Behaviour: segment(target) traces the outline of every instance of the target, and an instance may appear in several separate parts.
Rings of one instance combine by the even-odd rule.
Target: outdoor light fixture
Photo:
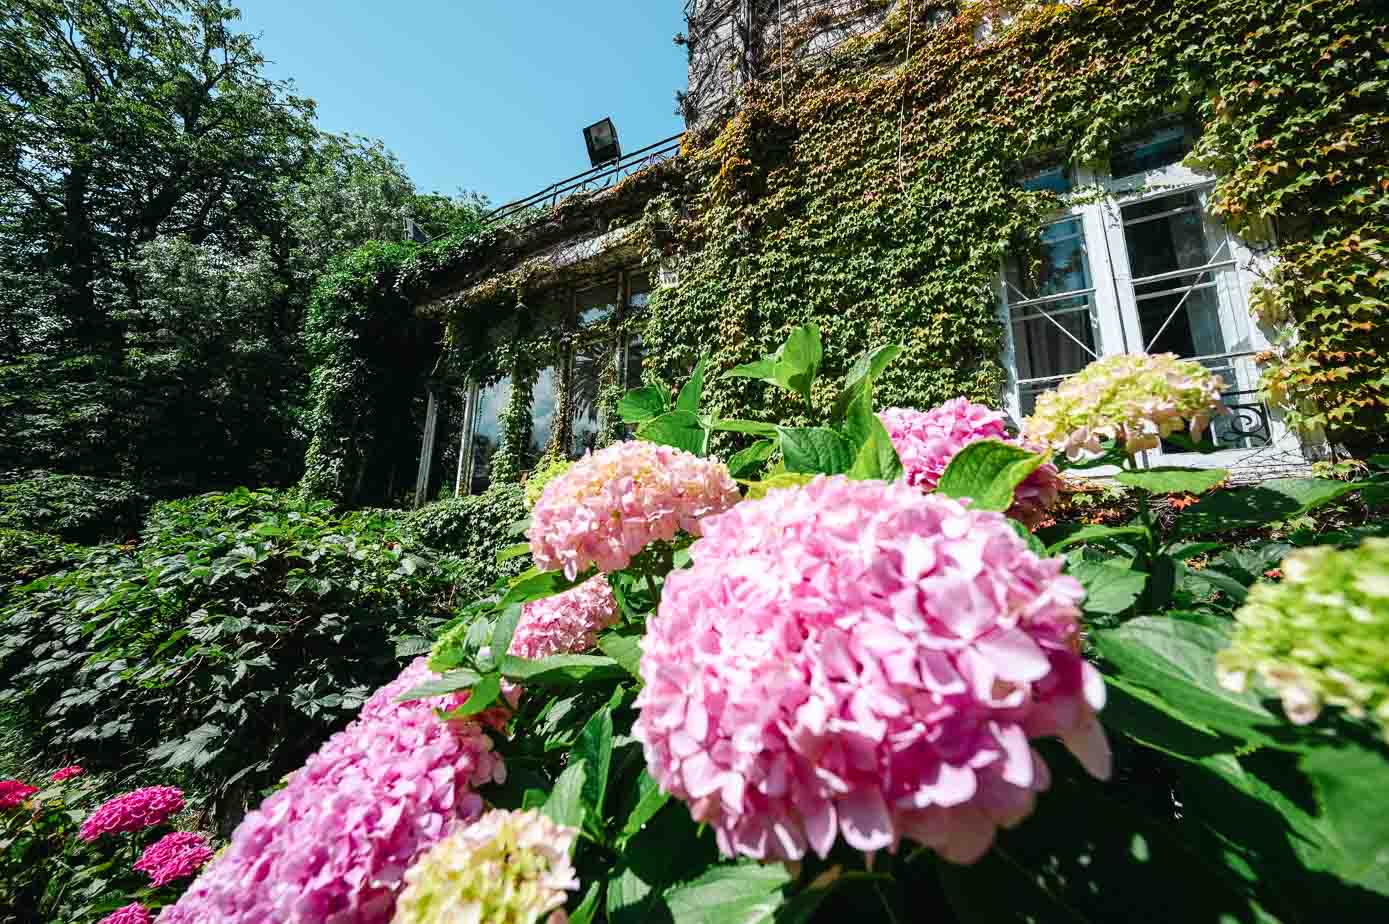
[[[621,159],[621,149],[616,128],[610,117],[604,119],[584,129],[584,135],[591,163],[595,167]]]

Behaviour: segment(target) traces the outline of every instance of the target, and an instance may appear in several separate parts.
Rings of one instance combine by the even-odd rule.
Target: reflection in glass
[[[548,444],[553,433],[558,407],[559,397],[557,388],[558,378],[555,367],[550,366],[540,372],[532,392],[531,411],[531,434],[529,446],[529,457],[531,461],[537,460]]]
[[[1207,240],[1199,194],[1193,191],[1141,202],[1122,208],[1125,238],[1145,350],[1152,353],[1173,352],[1180,356],[1205,356],[1223,353],[1229,348],[1221,326],[1220,303],[1214,271],[1174,276],[1162,274],[1206,266],[1211,260],[1211,249]],[[1164,277],[1144,282],[1155,275]]]
[[[1181,124],[1157,131],[1142,141],[1119,148],[1111,159],[1111,174],[1115,177],[1126,177],[1158,169],[1182,161],[1192,145],[1187,128]]]
[[[1053,223],[1042,230],[1039,243],[1033,251],[1037,262],[1021,255],[1008,261],[1006,278],[1010,288],[1009,301],[1013,302],[1087,289],[1091,286],[1081,219],[1075,218]]]
[[[1024,190],[1035,192],[1040,191],[1049,191],[1059,195],[1069,192],[1073,187],[1070,170],[1065,166],[1057,165],[1042,170],[1023,179],[1021,185]]]
[[[1071,374],[1083,368],[1098,355],[1093,306],[1089,295],[1015,309],[1012,316],[1014,348],[1019,380],[1026,380]]]
[[[490,486],[490,463],[499,446],[501,431],[501,416],[511,397],[511,380],[508,375],[492,385],[478,391],[471,444],[472,454],[469,490],[471,494],[480,494]]]
[[[610,368],[613,361],[613,349],[610,341],[600,340],[581,345],[574,354],[573,380],[574,418],[572,428],[570,452],[571,458],[578,458],[596,447],[602,424],[599,396],[602,374]]]
[[[606,321],[615,313],[619,299],[618,286],[614,283],[593,288],[578,292],[576,298],[578,325],[582,327]]]
[[[628,304],[628,312],[638,312],[643,310],[648,306],[652,284],[651,273],[635,273],[628,276],[629,295]]]

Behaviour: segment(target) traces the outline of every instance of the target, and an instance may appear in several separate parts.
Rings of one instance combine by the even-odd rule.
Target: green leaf
[[[1147,528],[1136,526],[1115,527],[1096,525],[1089,525],[1077,530],[1064,538],[1050,545],[1047,550],[1049,555],[1054,555],[1064,549],[1074,545],[1089,542],[1097,542],[1127,536],[1146,536],[1148,532]]]
[[[1384,895],[1389,895],[1389,798],[1389,756],[1341,742],[1315,749],[1301,760],[1301,768],[1316,786],[1322,811],[1322,829],[1345,859],[1336,872],[1347,880]]]
[[[823,352],[819,328],[814,324],[809,324],[793,330],[774,356],[736,367],[725,374],[731,377],[753,378],[777,385],[800,395],[809,406],[811,398],[811,387],[823,358]]]
[[[589,886],[581,903],[568,918],[568,924],[591,924],[599,907],[603,884],[601,880],[594,880]]]
[[[542,571],[533,567],[513,580],[498,606],[503,608],[553,596],[571,589],[587,579],[587,575],[582,575],[575,581],[569,581],[561,571]]]
[[[1141,471],[1124,471],[1115,476],[1114,480],[1122,484],[1144,490],[1154,494],[1188,494],[1199,495],[1213,488],[1228,477],[1228,471],[1224,469],[1189,469],[1174,467],[1160,467]]]
[[[497,552],[496,558],[496,562],[500,564],[523,556],[529,554],[531,550],[529,542],[523,542],[507,546]]]
[[[681,449],[701,457],[705,454],[708,434],[697,415],[687,410],[675,410],[645,422],[638,427],[637,435],[640,439]]]
[[[1204,498],[1177,517],[1173,532],[1174,538],[1237,530],[1272,522],[1294,518],[1354,491],[1360,486],[1356,483],[1321,479],[1286,478],[1275,479],[1229,491],[1222,491]]]
[[[465,718],[479,714],[494,704],[500,695],[500,684],[501,678],[499,674],[493,673],[485,676],[471,688],[468,699],[459,707],[445,714],[445,720],[451,720]]]
[[[636,781],[636,799],[619,835],[619,841],[624,842],[639,833],[670,799],[669,794],[662,791],[659,784],[647,771],[643,770]]]
[[[714,418],[711,422],[712,429],[717,430],[769,437],[774,437],[778,435],[778,428],[776,424],[748,420],[725,418]]]
[[[1085,587],[1087,595],[1083,608],[1086,612],[1104,615],[1118,614],[1132,607],[1142,593],[1147,581],[1147,575],[1129,568],[1105,562],[1082,561],[1071,564],[1067,570]]]
[[[831,417],[832,422],[837,423],[845,419],[849,408],[855,399],[868,385],[868,391],[877,378],[900,353],[902,349],[901,344],[888,344],[863,353],[855,361],[845,376],[843,388],[834,405]]]
[[[681,390],[675,404],[675,409],[697,414],[702,398],[704,380],[707,361],[707,357],[702,356],[697,363],[693,371],[690,379]]]
[[[1039,557],[1048,557],[1046,549],[1039,539],[1024,524],[1012,519],[1007,519],[1008,523],[1015,533],[1027,546],[1030,551]]]
[[[750,446],[734,454],[728,461],[728,468],[733,477],[740,478],[760,468],[774,453],[776,445],[773,440],[757,440]]]
[[[522,616],[523,608],[521,604],[512,604],[503,609],[498,616],[494,625],[491,640],[491,652],[494,659],[499,659],[510,650],[512,639]]]
[[[482,676],[475,671],[464,669],[448,671],[438,678],[419,685],[398,697],[395,702],[403,703],[438,697],[469,689],[481,680]]]
[[[786,472],[776,475],[761,481],[744,483],[748,489],[748,499],[759,499],[766,496],[771,490],[793,489],[801,487],[809,483],[815,476],[811,474]]]
[[[585,817],[583,794],[587,772],[586,764],[582,759],[572,761],[560,775],[541,809],[542,813],[558,824],[577,829],[583,829]]]
[[[779,428],[781,449],[787,471],[795,473],[828,474],[838,474],[846,472],[854,464],[855,454],[853,448],[845,438],[835,431],[827,428]]]
[[[936,492],[956,499],[971,498],[971,509],[1003,512],[1012,506],[1015,488],[1049,458],[1046,454],[1035,454],[1018,447],[995,440],[981,440],[967,446],[955,455],[942,475]]]
[[[874,417],[867,440],[860,445],[855,459],[848,472],[849,477],[856,480],[878,480],[890,482],[898,480],[903,475],[903,468],[898,454],[885,427]]]
[[[669,409],[669,399],[664,389],[654,386],[645,386],[629,391],[619,400],[618,414],[625,423],[640,423],[662,415]]]
[[[613,749],[613,726],[610,708],[603,708],[593,715],[585,725],[574,746],[573,755],[585,763],[586,770],[582,793],[582,797],[586,815],[593,824],[595,830],[601,831],[606,793]]]
[[[775,384],[774,374],[775,370],[775,361],[769,357],[765,357],[754,362],[740,365],[729,370],[725,373],[725,377],[738,378],[748,378],[766,381]]]
[[[782,890],[792,879],[784,865],[743,863],[736,865],[715,867],[697,878],[670,890],[664,898],[673,924],[757,924],[771,920],[784,900]]]
[[[627,673],[613,658],[603,656],[581,655],[561,655],[538,660],[529,660],[508,655],[502,659],[502,674],[506,677],[529,686],[563,688],[588,680],[604,681],[623,678]]]
[[[1215,654],[1228,643],[1224,635],[1210,627],[1165,617],[1144,617],[1128,621],[1119,628],[1093,633],[1096,648],[1138,696],[1147,690],[1143,700],[1200,729],[1215,731],[1251,741],[1265,741],[1269,738],[1260,728],[1280,726],[1280,720],[1265,708],[1253,692],[1235,693],[1220,686],[1216,679]]]
[[[640,680],[640,673],[639,669],[641,652],[640,645],[643,633],[638,630],[608,632],[600,637],[598,643],[599,649],[634,677]]]

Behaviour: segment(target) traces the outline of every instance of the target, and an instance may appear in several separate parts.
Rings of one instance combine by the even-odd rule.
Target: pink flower
[[[405,872],[425,850],[483,812],[482,800],[472,789],[484,783],[504,780],[505,768],[479,724],[471,721],[441,722],[434,710],[453,710],[467,699],[467,692],[400,704],[395,700],[434,676],[420,658],[395,681],[373,694],[354,723],[328,741],[286,784],[240,824],[225,851],[213,861],[178,902],[161,914],[160,924],[386,924],[391,920]]]
[[[72,778],[83,775],[86,772],[79,766],[74,765],[62,768],[52,774],[51,780],[56,783],[60,783]]]
[[[174,787],[157,786],[139,789],[111,799],[99,806],[83,823],[78,835],[83,841],[92,842],[107,834],[137,832],[162,824],[183,809],[184,803],[182,791]]]
[[[141,904],[136,902],[119,909],[100,920],[97,924],[151,924],[151,917],[149,911]]]
[[[662,601],[644,641],[635,735],[643,744],[648,768],[665,790],[688,802],[693,817],[714,827],[722,852],[762,859],[800,859],[808,849],[825,857],[839,835],[859,851],[894,849],[903,837],[932,847],[948,860],[971,863],[988,850],[997,829],[1022,822],[1049,781],[1048,768],[1029,741],[1057,735],[1096,777],[1109,775],[1108,743],[1094,715],[1105,699],[1102,676],[1079,655],[1079,582],[1061,574],[1062,561],[1034,556],[1000,516],[906,485],[820,476],[802,489],[776,491],[704,522],[705,536],[692,546],[693,567],[669,575]]]
[[[579,653],[596,646],[599,632],[615,624],[619,615],[618,606],[606,578],[600,575],[585,582],[564,593],[525,604],[508,653],[515,656],[535,660],[562,654]]]
[[[623,569],[649,542],[672,539],[680,531],[699,536],[699,519],[726,509],[739,501],[738,489],[724,464],[674,448],[641,441],[626,441],[589,454],[547,485],[532,511],[532,525],[527,533],[536,564],[547,571],[561,568],[571,580],[593,564],[605,572]]]
[[[213,851],[204,835],[193,832],[172,832],[146,848],[134,866],[135,870],[146,873],[151,879],[152,888],[159,888],[176,880],[193,876],[213,857]]]
[[[879,415],[901,459],[908,483],[929,492],[935,490],[942,475],[952,459],[966,446],[983,439],[997,440],[1037,452],[1045,449],[1010,437],[1005,426],[1006,415],[960,397],[927,412],[901,408],[883,410]],[[1058,469],[1048,461],[1033,472],[1016,490],[1013,505],[1006,514],[1031,528],[1035,528],[1058,498],[1060,478]]]
[[[8,780],[0,780],[0,811],[9,811],[21,806],[33,795],[38,792],[38,788],[24,783],[18,780],[12,779]]]

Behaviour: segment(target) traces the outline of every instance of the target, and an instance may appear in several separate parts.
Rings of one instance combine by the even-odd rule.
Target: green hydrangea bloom
[[[561,910],[569,892],[579,887],[568,855],[578,831],[556,824],[536,811],[517,812],[494,810],[432,847],[405,873],[405,887],[398,901],[392,924],[535,924],[552,911],[551,922],[566,920]]]
[[[1289,720],[1301,725],[1315,720],[1324,706],[1340,706],[1356,717],[1375,716],[1389,741],[1389,539],[1373,537],[1352,551],[1318,547],[1294,551],[1282,562],[1282,583],[1260,583],[1252,588],[1244,606],[1236,614],[1237,623],[1232,645],[1217,656],[1221,684],[1237,692],[1245,688],[1252,673],[1279,694]]]
[[[573,463],[563,458],[551,460],[542,460],[535,470],[527,477],[524,486],[524,501],[527,509],[533,509],[547,485],[568,470]]]
[[[1074,459],[1101,452],[1101,443],[1109,438],[1122,443],[1129,454],[1159,447],[1161,440],[1189,424],[1191,437],[1198,441],[1213,417],[1230,413],[1219,397],[1225,386],[1221,378],[1194,361],[1182,360],[1170,354],[1123,354],[1102,358],[1038,397],[1034,414],[1022,423],[1024,440],[1049,446]]]

